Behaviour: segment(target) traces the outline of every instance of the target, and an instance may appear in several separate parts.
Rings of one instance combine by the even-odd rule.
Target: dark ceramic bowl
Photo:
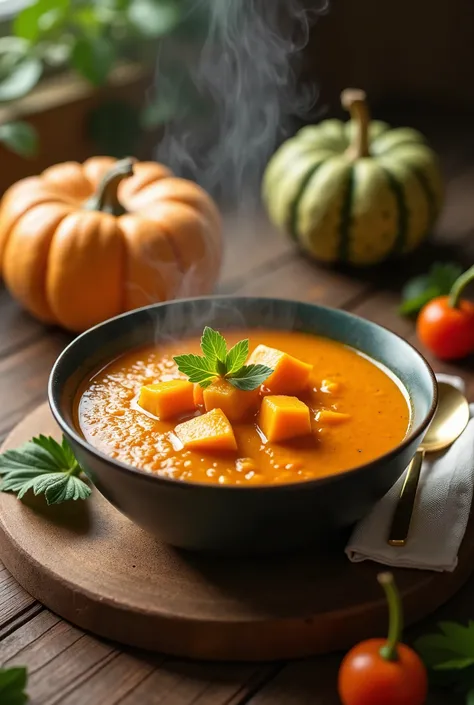
[[[201,551],[254,554],[294,549],[313,543],[326,542],[355,523],[383,496],[404,471],[428,427],[436,408],[437,386],[433,372],[421,355],[406,341],[378,325],[342,311],[294,301],[261,298],[205,297],[154,305],[121,315],[93,328],[76,338],[60,355],[53,368],[49,382],[49,401],[55,418],[94,485],[113,505],[133,521],[165,542],[183,548]],[[219,329],[264,326],[310,332],[340,341],[361,351],[388,367],[399,379],[407,390],[412,406],[412,425],[406,438],[393,450],[374,461],[331,477],[283,485],[252,487],[209,485],[162,478],[112,459],[87,443],[73,422],[73,399],[79,384],[90,372],[126,351],[169,338],[201,333],[205,324]]]

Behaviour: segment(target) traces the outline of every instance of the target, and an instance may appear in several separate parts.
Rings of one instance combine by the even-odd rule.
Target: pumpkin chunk
[[[271,395],[265,397],[262,403],[259,420],[259,425],[268,441],[273,442],[282,441],[301,436],[307,435],[311,433],[310,411],[307,405],[296,397],[280,395]]]
[[[192,450],[215,451],[233,451],[237,449],[237,444],[231,424],[221,409],[216,408],[207,413],[180,424],[175,429],[175,433],[179,440],[183,443],[184,447]]]
[[[204,407],[204,389],[197,383],[195,383],[194,386],[193,397],[195,406],[199,409],[203,409]]]
[[[272,394],[282,395],[287,394],[294,394],[300,392],[307,387],[313,366],[301,361],[287,353],[281,351],[261,344],[257,346],[250,356],[248,364],[264,364],[274,370],[272,374],[265,380],[264,385],[265,390]]]
[[[316,415],[316,421],[321,423],[325,425],[338,425],[350,419],[350,415],[348,414],[331,410],[320,410]]]
[[[227,381],[221,378],[214,381],[203,391],[204,403],[206,411],[218,408],[222,410],[231,422],[237,422],[241,421],[257,410],[259,401],[259,389],[248,391],[243,391],[236,388]]]
[[[194,390],[194,385],[186,380],[176,379],[155,384],[147,385],[142,387],[140,393],[138,403],[142,408],[162,420],[172,418],[195,409],[193,394]]]

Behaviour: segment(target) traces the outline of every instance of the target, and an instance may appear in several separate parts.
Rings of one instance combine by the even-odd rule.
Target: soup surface
[[[194,411],[168,421],[159,420],[143,410],[136,401],[143,385],[185,377],[178,370],[172,357],[185,353],[200,353],[200,339],[196,338],[135,350],[112,361],[84,383],[78,394],[76,404],[76,423],[87,441],[108,455],[134,466],[165,476],[187,481],[227,484],[262,484],[285,483],[331,475],[365,463],[393,449],[405,437],[410,421],[409,403],[401,387],[387,371],[356,351],[337,342],[304,333],[262,329],[223,331],[229,346],[248,337],[251,351],[261,344],[278,349],[314,366],[308,388],[297,396],[310,407],[311,434],[279,443],[267,441],[258,426],[258,417],[254,416],[243,423],[232,423],[238,450],[221,454],[177,447],[173,433],[177,424],[198,414]],[[342,422],[328,423],[323,410],[341,412]]]

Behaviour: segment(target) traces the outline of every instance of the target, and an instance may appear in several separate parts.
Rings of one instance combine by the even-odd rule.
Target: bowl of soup
[[[436,379],[427,362],[408,342],[380,326],[344,311],[296,301],[263,298],[214,296],[155,304],[111,319],[79,335],[60,355],[51,372],[48,392],[52,413],[94,486],[114,507],[160,540],[176,547],[203,552],[258,554],[294,550],[314,544],[327,544],[352,528],[394,484],[411,460],[433,417],[437,402]],[[218,334],[218,341],[202,347],[204,330]]]

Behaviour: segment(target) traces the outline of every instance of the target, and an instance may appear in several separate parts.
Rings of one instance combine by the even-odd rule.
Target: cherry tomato
[[[340,667],[338,688],[340,697],[344,705],[423,705],[426,699],[428,687],[426,669],[417,654],[410,648],[403,644],[398,644],[396,651],[398,656],[397,660],[392,661],[384,659],[380,653],[387,641],[380,639],[373,639],[362,642],[353,648],[345,657]]]
[[[474,304],[463,299],[454,307],[449,296],[441,296],[432,300],[423,307],[419,314],[416,327],[419,340],[440,359],[448,360],[462,358],[474,352]]]
[[[387,639],[369,639],[358,644],[347,653],[341,663],[338,676],[338,692],[343,705],[424,705],[428,690],[428,680],[426,667],[415,651],[400,641],[403,620],[401,601],[391,573],[380,573],[378,579],[385,591],[389,609],[389,631]]]

